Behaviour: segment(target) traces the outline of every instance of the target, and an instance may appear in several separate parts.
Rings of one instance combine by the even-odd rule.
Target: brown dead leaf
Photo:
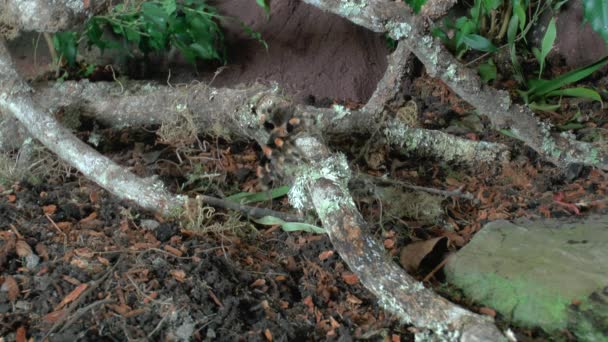
[[[63,298],[63,299],[54,309],[54,311],[57,311],[63,308],[63,307],[76,299],[88,288],[88,284],[84,283],[78,286],[67,295]]]
[[[273,337],[271,331],[269,329],[265,329],[264,334],[265,337],[267,341],[271,342],[273,341]]]
[[[265,285],[265,279],[261,278],[256,280],[249,286],[252,287],[260,287]]]
[[[358,281],[358,277],[354,274],[349,272],[345,272],[343,273],[342,274],[342,279],[349,285],[355,285]]]
[[[348,293],[346,299],[347,302],[351,304],[358,305],[362,304],[363,302],[363,301],[354,295],[353,295],[350,293]]]
[[[71,284],[75,286],[82,284],[78,279],[72,277],[67,275],[63,275],[62,278],[62,279]]]
[[[92,212],[90,215],[82,219],[81,219],[79,223],[81,223],[81,224],[89,222],[97,218],[98,214],[96,212]]]
[[[26,342],[27,340],[26,332],[26,328],[22,326],[18,327],[20,328],[17,328],[15,336],[15,341],[18,342]]]
[[[25,257],[29,255],[33,254],[33,252],[31,248],[27,242],[23,240],[19,239],[16,243],[15,249],[18,256],[21,257]]]
[[[384,240],[384,247],[387,249],[391,249],[393,248],[395,244],[395,240],[389,238]]]
[[[400,255],[400,263],[405,268],[408,273],[413,273],[417,271],[421,263],[424,259],[435,251],[446,251],[448,239],[445,237],[438,237],[428,240],[414,242],[402,248]]]
[[[51,215],[55,213],[57,209],[57,206],[53,204],[49,204],[51,205],[44,206],[42,207],[44,214],[46,214]]]
[[[13,203],[15,202],[17,197],[13,194],[9,194],[7,197],[7,199],[9,203]]]
[[[64,309],[63,310],[59,310],[51,312],[46,315],[42,318],[44,322],[49,323],[54,323],[56,322],[63,317],[66,312]]]
[[[183,254],[183,252],[182,252],[178,249],[169,245],[166,245],[162,248],[166,251],[178,257],[181,257]]]
[[[320,254],[319,257],[320,260],[323,261],[327,259],[333,255],[334,253],[334,251],[332,250],[327,250],[329,251],[325,251]]]
[[[35,247],[36,252],[44,261],[48,261],[49,259],[48,249],[47,249],[46,245],[45,245],[41,243],[37,243]]]
[[[178,282],[184,282],[186,278],[186,274],[185,271],[181,270],[171,270],[170,273]]]
[[[19,297],[20,293],[19,287],[14,277],[10,275],[9,275],[4,278],[4,282],[0,288],[0,290],[4,291],[8,293],[8,299],[12,302],[13,302]]]
[[[89,259],[93,258],[94,254],[94,252],[90,249],[85,247],[83,248],[78,248],[74,250],[74,253],[78,256],[84,258]]]
[[[487,307],[482,307],[479,309],[479,313],[480,313],[487,316],[494,317],[496,316],[496,312],[494,309]]]

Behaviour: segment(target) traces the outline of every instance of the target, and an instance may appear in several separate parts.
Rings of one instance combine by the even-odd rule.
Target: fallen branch
[[[87,81],[71,82],[36,87],[35,100],[40,106],[52,112],[62,109],[93,117],[106,125],[117,127],[135,127],[164,124],[185,116],[190,117],[199,132],[217,135],[238,136],[265,142],[268,137],[260,128],[258,119],[253,110],[280,102],[293,109],[298,117],[304,118],[308,130],[330,137],[356,133],[371,134],[377,127],[381,128],[382,138],[398,152],[404,155],[418,154],[437,158],[442,160],[472,165],[483,163],[505,162],[509,155],[507,147],[500,144],[467,140],[438,131],[410,127],[396,119],[391,118],[384,124],[377,122],[379,115],[365,111],[352,111],[342,107],[320,108],[293,104],[280,95],[276,88],[257,84],[249,87],[233,88],[214,88],[201,84],[173,87],[159,85],[148,82],[127,81],[121,84],[104,82],[92,83]],[[385,107],[383,99],[394,97],[394,92],[388,92],[390,96],[377,96],[377,106]]]
[[[578,163],[608,169],[608,152],[593,144],[576,141],[573,137],[565,134],[551,134],[550,125],[540,122],[527,106],[513,104],[507,91],[499,91],[482,83],[476,72],[464,66],[443,46],[439,40],[426,33],[426,22],[422,17],[413,15],[407,5],[400,1],[326,0],[302,0],[320,9],[334,13],[375,32],[386,33],[392,38],[404,42],[412,53],[424,64],[429,75],[439,78],[464,100],[474,106],[479,113],[487,116],[496,130],[508,129],[517,137],[547,160],[561,167],[574,163]]]
[[[402,321],[417,327],[430,329],[438,340],[451,341],[507,341],[495,326],[491,318],[478,315],[453,304],[429,290],[409,275],[387,257],[384,247],[368,234],[365,221],[357,209],[350,195],[347,187],[350,173],[346,159],[342,154],[332,155],[326,147],[312,137],[302,137],[295,141],[307,161],[297,166],[292,165],[287,172],[295,177],[294,186],[289,195],[291,204],[300,209],[315,208],[331,240],[334,247],[367,289],[377,296],[380,304],[387,310],[395,314]]]
[[[32,101],[30,87],[17,73],[5,45],[0,40],[0,110],[10,113],[26,127],[31,135],[37,139],[49,149],[78,170],[85,176],[120,198],[132,201],[142,208],[162,213],[166,215],[178,215],[186,205],[191,205],[191,201],[185,196],[172,194],[166,191],[163,183],[153,178],[143,179],[129,172],[75,137],[70,131],[65,128],[51,115],[40,106]],[[260,217],[269,215],[292,221],[301,221],[300,217],[260,208],[256,208],[208,196],[198,196],[202,203],[217,207],[235,210],[256,217]]]

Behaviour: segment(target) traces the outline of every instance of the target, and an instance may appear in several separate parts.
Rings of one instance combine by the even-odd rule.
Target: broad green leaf
[[[421,8],[426,2],[428,0],[405,0],[405,1],[413,10],[416,14],[420,12]]]
[[[488,12],[496,9],[502,4],[503,0],[483,0],[483,4],[485,8],[487,11]]]
[[[488,82],[488,81],[496,79],[497,74],[497,70],[495,65],[492,59],[487,59],[489,60],[485,63],[479,65],[478,69],[480,76],[484,82]]]
[[[244,204],[260,202],[281,197],[285,195],[289,192],[290,186],[283,186],[266,192],[251,193],[247,192],[243,192],[232,195],[226,198],[228,200]]]
[[[570,88],[557,90],[550,92],[546,95],[547,97],[558,96],[565,96],[581,98],[585,98],[597,101],[602,102],[601,95],[594,90],[588,88],[580,87],[575,88]]]
[[[604,0],[583,0],[584,15],[584,19],[589,23],[593,30],[594,30],[600,34],[608,45],[608,1]]]
[[[177,7],[176,0],[162,0],[161,5],[167,15],[170,16],[175,12]]]
[[[549,23],[545,32],[543,39],[541,43],[541,49],[533,49],[534,54],[540,64],[539,78],[541,77],[544,67],[546,57],[549,53],[553,47],[556,37],[556,29],[555,18],[552,18]]]
[[[529,91],[521,92],[522,96],[528,97],[531,99],[538,98],[543,96],[566,85],[577,82],[592,74],[594,72],[601,68],[608,63],[608,56],[607,56],[588,66],[571,71],[552,80],[533,79],[528,82],[530,87]]]
[[[484,37],[476,34],[468,34],[463,38],[463,42],[469,47],[475,50],[487,52],[492,52],[496,51],[496,47],[491,43],[491,41]]]
[[[58,32],[53,35],[53,44],[55,49],[59,55],[65,58],[69,66],[74,66],[76,61],[77,51],[77,36],[75,32],[69,31],[64,32]]]
[[[283,220],[276,217],[270,216],[265,216],[261,218],[253,220],[254,222],[265,225],[280,225],[283,230],[288,232],[299,231],[305,231],[311,233],[322,234],[326,233],[325,229],[320,227],[305,223],[293,222],[287,222]]]

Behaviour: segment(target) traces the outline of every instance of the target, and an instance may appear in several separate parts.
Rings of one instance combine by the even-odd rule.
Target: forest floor
[[[131,207],[90,182],[46,160],[56,171],[44,179],[16,182],[0,189],[0,269],[3,279],[0,294],[0,336],[19,341],[49,337],[51,341],[100,340],[187,340],[190,335],[196,340],[247,341],[353,340],[410,341],[415,329],[402,325],[377,305],[374,297],[364,288],[333,249],[328,237],[301,232],[285,232],[276,226],[262,226],[232,213],[209,209],[207,217],[195,218],[186,226]],[[358,205],[370,225],[372,235],[383,241],[388,254],[398,261],[401,248],[411,242],[446,236],[449,250],[416,271],[418,280],[473,311],[496,316],[494,310],[469,303],[443,281],[441,269],[435,269],[445,255],[465,245],[486,222],[501,219],[578,216],[604,212],[608,180],[604,172],[584,167],[572,167],[564,173],[538,159],[535,153],[511,138],[489,130],[462,130],[455,132],[465,137],[503,143],[511,146],[512,162],[502,166],[470,167],[447,164],[427,159],[396,160],[384,146],[375,146],[364,159],[351,165],[357,173],[375,176],[386,174],[403,183],[444,190],[458,190],[473,195],[474,201],[456,196],[439,199],[441,213],[430,221],[414,214],[391,215],[369,191],[353,192]],[[157,173],[174,191],[191,194],[198,192],[219,196],[260,189],[255,173],[260,153],[254,143],[224,141],[210,137],[189,148],[161,144],[153,131],[139,130],[114,131],[81,127],[80,136],[84,140],[97,133],[102,137],[99,149],[141,176]],[[425,101],[417,104],[424,127],[443,129],[466,116],[469,109],[441,84],[423,75],[412,83]],[[589,107],[588,127],[606,126],[606,112]],[[518,337],[523,341],[544,340],[540,331],[517,329]],[[290,210],[285,196],[259,205],[282,211]],[[565,124],[573,113],[548,118],[556,124]],[[355,161],[359,146],[345,152]],[[498,314],[497,321],[505,328],[507,324]]]

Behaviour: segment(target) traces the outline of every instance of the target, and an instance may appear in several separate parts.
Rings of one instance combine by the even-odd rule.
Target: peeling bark
[[[551,134],[550,125],[540,122],[527,106],[513,104],[507,91],[496,90],[482,83],[476,72],[464,66],[436,39],[426,32],[427,25],[422,17],[413,15],[406,3],[389,1],[339,0],[302,0],[320,9],[334,13],[375,32],[384,32],[394,39],[403,41],[416,57],[424,64],[429,75],[439,78],[464,100],[474,106],[479,113],[487,116],[495,129],[510,129],[512,133],[547,160],[561,167],[574,163],[579,163],[608,170],[608,152],[596,145],[577,141],[568,134]]]

